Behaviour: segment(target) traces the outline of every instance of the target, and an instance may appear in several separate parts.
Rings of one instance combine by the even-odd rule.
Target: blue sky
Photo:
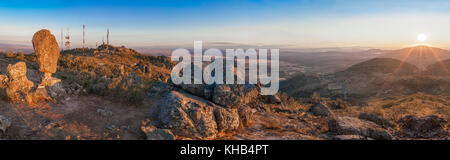
[[[107,28],[111,29],[111,42],[116,45],[125,45],[133,47],[156,46],[176,46],[191,45],[194,40],[202,40],[206,42],[227,42],[254,45],[274,45],[300,47],[302,48],[360,46],[384,48],[394,48],[416,44],[415,38],[417,34],[423,33],[428,36],[428,43],[446,48],[450,42],[450,2],[443,0],[430,1],[426,0],[290,0],[231,0],[227,1],[211,0],[153,0],[145,1],[125,0],[91,1],[83,0],[73,1],[51,0],[32,1],[8,0],[0,0],[0,43],[30,44],[33,33],[42,28],[50,29],[59,40],[60,31],[63,27],[65,33],[68,27],[75,47],[81,45],[81,26],[86,23],[88,45],[94,47],[96,42],[101,42]]]

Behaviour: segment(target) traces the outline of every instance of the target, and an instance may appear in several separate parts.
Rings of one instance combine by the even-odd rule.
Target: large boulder
[[[7,84],[6,90],[6,94],[9,99],[14,102],[18,102],[21,101],[25,99],[29,99],[29,93],[30,89],[34,86],[34,83],[27,78],[26,75],[27,70],[26,63],[24,62],[19,62],[13,65],[9,64],[7,68],[8,79]]]
[[[7,129],[11,126],[11,122],[10,118],[6,117],[7,116],[0,115],[0,131],[4,132],[2,133],[6,132]]]
[[[318,103],[314,105],[309,109],[309,113],[310,112],[317,116],[328,116],[332,115],[332,113],[328,106],[322,103]]]
[[[176,85],[185,91],[196,96],[202,97],[206,99],[211,99],[211,93],[213,89],[214,86],[213,85],[197,84],[178,84],[180,85]]]
[[[175,135],[188,138],[203,139],[207,139],[214,138],[219,131],[230,131],[236,129],[239,125],[239,117],[237,111],[232,109],[224,108],[208,101],[200,97],[194,96],[183,92],[171,91],[158,101],[155,107],[152,111],[152,118],[156,120],[154,123],[157,127],[171,130]]]
[[[59,49],[55,36],[51,34],[49,30],[43,29],[34,34],[32,41],[33,45],[35,51],[40,72],[49,73],[54,73],[56,72],[58,59],[60,55]]]
[[[218,129],[219,132],[224,132],[236,130],[239,126],[240,125],[239,116],[237,109],[227,109],[220,107],[216,107],[214,110],[214,114]]]
[[[360,113],[358,118],[364,120],[373,122],[383,127],[384,128],[393,128],[394,126],[390,121],[382,117],[375,114],[369,113],[368,113],[362,112],[364,113]]]
[[[328,127],[330,132],[338,135],[358,135],[368,137],[379,140],[392,140],[393,136],[388,132],[384,129],[380,127],[376,124],[372,122],[364,121],[356,118],[350,117],[335,117],[337,118],[332,118],[328,123]]]
[[[52,74],[56,72],[57,67],[58,59],[60,55],[59,49],[55,36],[51,34],[49,30],[43,29],[34,34],[32,41],[34,50],[35,50],[38,66],[39,64],[39,71],[43,73],[44,73],[41,83],[38,88],[43,88],[46,86],[52,86],[60,81],[59,79],[55,78],[52,77]]]
[[[412,115],[408,115],[400,119],[398,123],[400,124],[401,128],[401,132],[408,137],[415,138],[437,138],[444,137],[448,136],[449,132],[444,129],[444,127],[447,123],[447,121],[435,115],[431,115],[426,117],[420,118]]]
[[[248,103],[252,101],[259,96],[259,89],[257,86],[250,84],[243,84],[233,85],[221,84],[215,86],[214,89],[212,96],[212,101],[217,104],[228,107],[235,106],[240,104],[244,104]]]
[[[62,83],[59,83],[55,84],[56,85],[46,87],[47,91],[47,93],[48,93],[50,97],[54,98],[63,97],[67,95],[67,93],[65,89],[64,88]]]

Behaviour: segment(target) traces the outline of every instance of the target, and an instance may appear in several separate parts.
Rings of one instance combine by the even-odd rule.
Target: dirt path
[[[0,110],[0,114],[8,116],[12,119],[12,126],[8,129],[6,133],[0,133],[0,139],[143,139],[140,130],[141,121],[144,120],[149,113],[148,107],[138,106],[129,106],[118,103],[113,103],[100,97],[94,96],[82,96],[78,97],[72,97],[60,100],[56,103],[48,102],[42,102],[31,105],[19,104],[9,104],[3,101],[3,106]]]

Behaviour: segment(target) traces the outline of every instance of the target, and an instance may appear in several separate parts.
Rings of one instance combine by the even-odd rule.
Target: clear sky
[[[276,45],[280,46],[309,48],[358,46],[384,48],[398,48],[418,44],[416,36],[422,33],[427,36],[427,44],[444,48],[450,48],[450,1],[446,0],[299,0],[230,0],[226,1],[212,0],[150,0],[146,1],[128,0],[109,0],[105,1],[79,0],[75,1],[49,0],[0,0],[0,43],[26,44],[30,46],[33,33],[42,28],[50,29],[59,41],[61,27],[66,32],[69,27],[74,46],[81,46],[82,25],[86,23],[88,45],[93,48],[96,42],[101,42],[106,33],[106,27],[111,29],[111,40],[114,45],[124,45],[132,47],[159,46],[173,46],[192,45],[194,40],[200,40],[211,43],[235,43],[251,45]]]

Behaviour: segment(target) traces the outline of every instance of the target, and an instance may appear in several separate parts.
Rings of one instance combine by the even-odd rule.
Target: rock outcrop
[[[215,138],[216,134],[220,132],[227,132],[236,130],[240,125],[241,119],[245,119],[244,122],[250,121],[249,113],[239,113],[239,109],[222,107],[202,98],[187,93],[175,91],[171,91],[162,97],[157,103],[155,107],[152,111],[152,119],[155,119],[154,125],[159,128],[170,129],[175,135],[188,138],[201,139],[208,139]]]
[[[357,118],[364,120],[373,122],[383,127],[384,128],[390,128],[394,127],[394,124],[393,124],[388,120],[380,116],[370,113],[360,113],[359,117]]]
[[[214,116],[217,123],[218,131],[221,132],[228,132],[233,131],[238,128],[240,124],[239,115],[237,109],[226,109],[221,107],[217,107],[214,111]]]
[[[212,101],[217,104],[228,107],[235,106],[241,104],[245,104],[253,100],[259,96],[259,89],[257,86],[250,84],[228,85],[222,84],[224,85],[216,85],[214,88],[212,97]]]
[[[317,116],[328,116],[332,115],[332,113],[328,106],[324,105],[326,104],[320,103],[318,103],[314,105],[309,109],[309,113],[310,112]]]
[[[402,130],[401,131],[406,137],[413,138],[435,138],[448,136],[449,132],[444,129],[445,124],[448,123],[444,119],[434,115],[429,116],[421,118],[412,115],[408,115],[400,119],[398,123],[400,124]]]
[[[51,34],[49,30],[43,29],[34,34],[32,41],[33,45],[35,51],[40,72],[44,73],[44,77],[43,75],[41,83],[38,88],[42,88],[46,86],[52,86],[56,83],[60,82],[60,80],[56,78],[52,77],[52,74],[56,72],[58,60],[60,54],[58,45],[54,35]]]
[[[338,117],[331,119],[328,123],[329,127],[328,127],[330,132],[339,135],[358,135],[372,138],[378,140],[392,140],[393,136],[388,132],[384,129],[380,127],[376,124],[372,122],[364,121],[356,118],[348,117]]]
[[[214,138],[217,132],[217,124],[214,119],[213,109],[215,105],[207,102],[206,100],[187,94],[179,93],[181,92],[171,91],[163,98],[159,100],[156,107],[153,111],[154,118],[158,119],[157,126],[161,128],[171,129],[174,134],[185,137],[194,138]]]
[[[19,62],[13,65],[9,64],[7,68],[8,80],[7,78],[6,94],[9,99],[14,102],[18,102],[24,100],[25,98],[28,102],[30,98],[30,93],[29,95],[30,90],[34,85],[34,83],[27,78],[26,74],[27,70],[25,62]]]

